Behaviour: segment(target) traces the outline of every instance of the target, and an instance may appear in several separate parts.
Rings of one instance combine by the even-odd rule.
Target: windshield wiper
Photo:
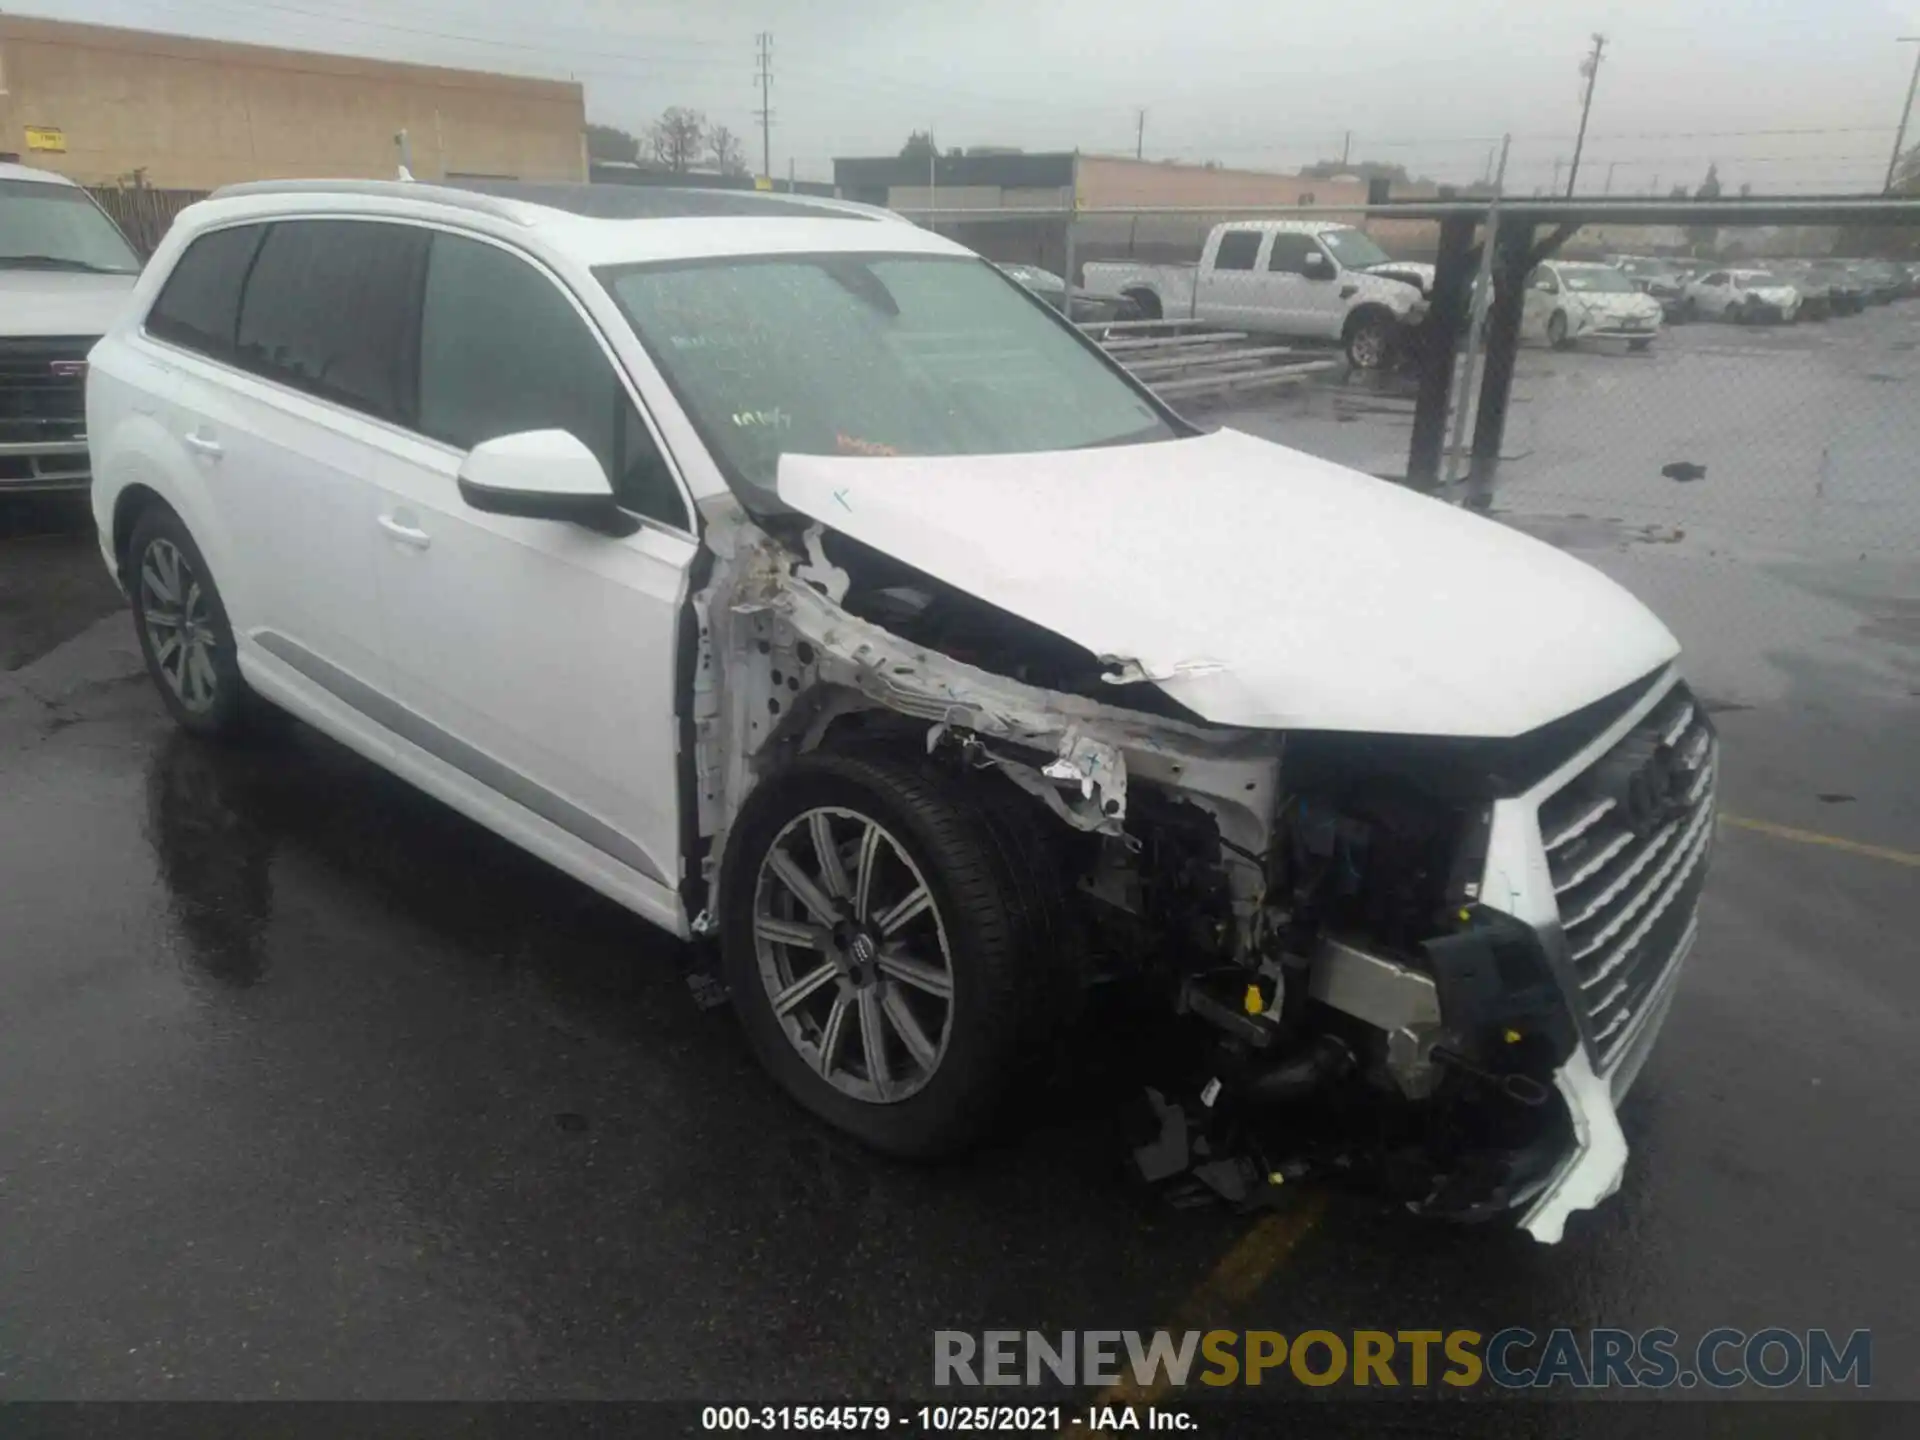
[[[0,268],[67,270],[98,274],[137,274],[136,270],[106,267],[70,257],[36,254],[14,255],[0,255]]]

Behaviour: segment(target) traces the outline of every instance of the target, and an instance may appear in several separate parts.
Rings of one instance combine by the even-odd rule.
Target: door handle
[[[224,454],[224,448],[216,439],[195,433],[188,433],[182,437],[183,443],[191,450],[210,459],[220,459]]]
[[[431,545],[431,537],[425,531],[405,525],[391,516],[381,516],[378,522],[381,528],[390,536],[397,541],[412,548],[424,550]]]

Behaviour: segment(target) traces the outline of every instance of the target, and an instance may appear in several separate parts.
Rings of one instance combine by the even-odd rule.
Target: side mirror
[[[485,513],[579,524],[600,534],[619,537],[638,530],[639,522],[619,509],[609,481],[597,457],[575,436],[563,430],[539,430],[506,435],[482,443],[470,452],[458,471],[458,488],[465,503]]]
[[[1333,279],[1333,268],[1327,256],[1317,249],[1306,253],[1302,258],[1302,273],[1309,279]]]

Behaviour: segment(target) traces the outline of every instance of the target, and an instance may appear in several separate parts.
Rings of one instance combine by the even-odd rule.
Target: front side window
[[[418,429],[463,450],[493,438],[530,430],[561,429],[572,434],[599,458],[621,504],[630,511],[689,529],[685,505],[672,476],[599,341],[553,280],[511,253],[480,241],[440,233],[434,237],[427,271],[419,341]]]
[[[413,385],[414,321],[429,232],[418,227],[346,220],[293,220],[271,224],[252,265],[240,311],[235,358],[242,367],[305,392],[393,422],[408,423]]]
[[[1269,257],[1268,271],[1303,275],[1307,273],[1307,256],[1318,253],[1318,246],[1309,236],[1289,233],[1276,233]],[[1322,274],[1330,273],[1323,264]]]
[[[145,322],[147,331],[155,337],[225,361],[233,358],[242,291],[265,228],[255,224],[212,231],[193,240],[180,256]]]
[[[1728,276],[1723,272],[1716,272],[1706,276],[1704,280],[1700,282],[1704,287],[1723,287],[1728,284]]]
[[[0,178],[0,269],[39,269],[132,275],[140,272],[140,261],[118,230],[81,188],[72,185]]]
[[[1261,233],[1254,231],[1231,231],[1221,236],[1214,263],[1215,270],[1252,270],[1260,247]]]
[[[982,260],[944,256],[819,254],[639,265],[606,270],[601,275],[727,475],[771,501],[780,455],[965,455],[1040,452],[1171,438],[1178,432],[1155,406],[1048,312],[1031,303]]]

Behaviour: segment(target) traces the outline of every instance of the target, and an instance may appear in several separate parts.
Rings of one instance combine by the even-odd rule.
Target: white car
[[[716,939],[725,982],[759,1059],[805,1106],[884,1150],[918,1155],[957,1148],[994,1121],[1094,980],[1138,985],[1216,1042],[1185,1095],[1196,1134],[1219,1116],[1292,1135],[1302,1106],[1394,1117],[1355,1129],[1357,1146],[1424,1135],[1430,1163],[1415,1208],[1455,1216],[1516,1208],[1543,1239],[1617,1185],[1626,1153],[1614,1109],[1653,1041],[1689,949],[1714,818],[1714,732],[1676,674],[1674,638],[1638,601],[1565,554],[1463,510],[1237,432],[1200,433],[991,265],[930,231],[776,197],[536,186],[538,202],[412,184],[313,182],[238,187],[183,212],[94,361],[87,395],[100,537],[164,704],[193,733],[227,736],[271,705],[290,712],[680,938]],[[585,218],[627,204],[652,218]]]
[[[1642,292],[1624,272],[1613,265],[1549,260],[1538,266],[1529,278],[1523,303],[1522,332],[1555,348],[1566,348],[1581,340],[1622,340],[1630,350],[1645,351],[1660,332],[1663,308],[1657,299]]]
[[[1394,263],[1364,230],[1330,221],[1246,220],[1217,224],[1209,233],[1197,264],[1150,264],[1127,261],[1090,261],[1082,268],[1087,286],[1128,300],[1144,319],[1191,319],[1253,333],[1340,343],[1354,368],[1373,369],[1389,363],[1397,340],[1425,317],[1427,303],[1418,280],[1371,272]]]
[[[1792,323],[1798,319],[1803,297],[1793,285],[1768,271],[1747,269],[1720,269],[1705,274],[1687,287],[1686,303],[1691,314],[1743,323],[1757,323],[1770,320]]]
[[[88,450],[84,426],[84,379],[87,354],[128,299],[141,266],[135,251],[85,190],[60,175],[24,166],[0,162],[0,495],[29,491],[84,490],[88,484]]]

